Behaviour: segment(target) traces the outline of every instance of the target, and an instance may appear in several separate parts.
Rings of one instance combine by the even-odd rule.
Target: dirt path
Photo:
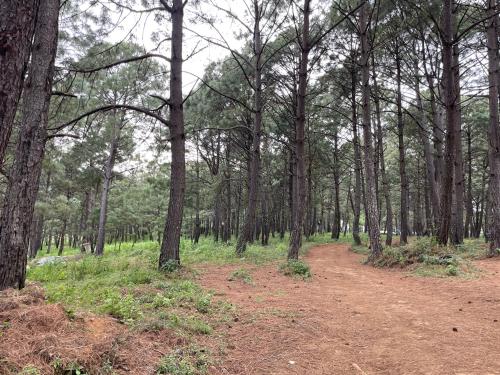
[[[401,272],[376,269],[360,264],[361,257],[349,251],[347,245],[324,245],[311,250],[307,258],[314,274],[312,281],[303,282],[280,275],[276,270],[276,265],[250,268],[254,285],[227,280],[234,266],[206,270],[201,278],[202,286],[219,291],[222,298],[238,305],[239,317],[227,325],[228,344],[222,356],[223,361],[213,372],[219,374],[468,374],[500,374],[500,268],[500,261],[481,261],[479,267],[485,271],[479,280],[417,278],[408,276]]]

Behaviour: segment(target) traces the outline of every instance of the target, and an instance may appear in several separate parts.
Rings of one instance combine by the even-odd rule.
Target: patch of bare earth
[[[238,305],[238,318],[224,326],[227,344],[216,366],[211,368],[213,374],[461,374],[473,375],[500,374],[500,261],[495,259],[476,262],[483,271],[481,278],[475,280],[423,278],[411,277],[402,272],[375,268],[361,264],[362,257],[351,252],[348,245],[326,245],[312,249],[306,259],[314,275],[310,281],[295,280],[279,274],[276,265],[249,268],[255,285],[226,280],[236,266],[209,267],[202,270],[201,286],[218,291],[221,298]]]
[[[58,366],[64,368],[76,364],[89,374],[104,374],[111,366],[116,374],[154,374],[160,358],[175,346],[181,344],[175,336],[165,331],[154,333],[141,333],[133,332],[112,318],[104,316],[85,315],[70,319],[60,304],[45,304],[43,289],[36,285],[32,285],[21,291],[9,290],[0,292],[0,375],[18,374],[26,366],[36,367],[43,374],[53,374]]]

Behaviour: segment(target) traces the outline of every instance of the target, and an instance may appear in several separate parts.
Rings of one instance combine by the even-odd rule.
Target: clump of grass
[[[229,275],[228,281],[231,281],[240,280],[245,283],[248,284],[252,285],[253,283],[252,277],[248,270],[244,268],[238,268]]]
[[[412,269],[414,274],[421,276],[446,277],[463,276],[476,272],[474,268],[462,255],[464,250],[448,246],[444,247],[437,244],[433,238],[420,238],[412,240],[406,245],[398,247],[393,247],[385,248],[381,257],[375,260],[374,265],[380,267],[393,267],[408,268]]]
[[[209,356],[206,349],[193,346],[183,349],[179,349],[162,358],[162,359],[157,369],[156,374],[160,375],[162,374],[177,375],[201,375],[206,373],[209,363]]]
[[[287,262],[283,263],[279,266],[279,270],[285,275],[290,276],[296,276],[301,277],[304,279],[310,278],[312,276],[311,273],[310,268],[308,264],[301,260],[288,260]]]
[[[141,318],[143,315],[138,303],[133,296],[129,295],[123,296],[115,291],[111,291],[108,296],[104,301],[104,303],[100,309],[101,311],[117,318],[126,323],[132,323],[137,320]]]

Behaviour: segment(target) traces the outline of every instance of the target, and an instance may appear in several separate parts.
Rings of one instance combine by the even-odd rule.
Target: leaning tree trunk
[[[310,52],[309,36],[310,0],[304,0],[303,13],[303,21],[300,62],[299,67],[299,79],[297,103],[296,124],[296,140],[295,144],[296,148],[297,172],[297,204],[293,219],[293,226],[290,238],[290,243],[288,251],[288,259],[298,259],[299,251],[302,239],[302,232],[304,213],[304,205],[306,201],[305,172],[304,160],[305,156],[305,109],[307,89],[308,68],[309,50]]]
[[[442,246],[448,243],[451,221],[452,194],[454,179],[454,162],[456,146],[456,104],[456,99],[453,70],[453,41],[454,37],[452,25],[453,13],[453,0],[444,0],[441,30],[442,47],[443,81],[444,103],[446,114],[445,166],[443,173],[441,204],[441,211],[440,226],[438,234],[438,241]]]
[[[500,72],[499,65],[499,49],[497,36],[498,26],[498,17],[495,15],[496,11],[496,0],[488,0],[488,26],[487,33],[488,49],[489,71],[488,77],[489,81],[489,107],[490,113],[488,134],[489,136],[489,160],[490,176],[489,180],[490,190],[490,210],[491,214],[490,251],[490,255],[498,255],[500,247],[500,135],[499,112],[499,82]]]
[[[362,97],[363,119],[364,152],[365,170],[365,183],[366,187],[365,192],[365,201],[370,241],[371,251],[370,258],[372,261],[378,258],[382,253],[382,246],[380,242],[380,233],[378,217],[379,217],[378,210],[375,181],[374,151],[372,135],[371,122],[370,93],[370,69],[369,65],[371,50],[368,33],[369,32],[368,17],[368,8],[369,4],[367,0],[361,8],[360,20],[361,58],[360,56],[362,79]]]
[[[23,288],[25,283],[27,256],[29,233],[33,217],[35,201],[37,197],[47,134],[48,114],[51,94],[58,35],[59,0],[46,0],[40,10],[34,38],[32,60],[23,96],[23,108],[21,116],[22,124],[16,149],[14,163],[11,170],[5,195],[3,208],[0,220],[0,290],[10,287]]]
[[[31,46],[39,4],[39,0],[2,0],[0,3],[0,166],[2,165],[5,154],[13,126],[14,119],[22,89],[26,69],[29,59]]]
[[[180,265],[180,255],[179,251],[182,223],[186,178],[185,153],[184,114],[183,108],[182,77],[183,55],[182,57],[183,43],[183,25],[184,7],[183,0],[174,0],[171,11],[172,25],[171,37],[170,86],[170,132],[171,152],[172,158],[171,163],[170,196],[166,221],[160,252],[159,267],[164,268],[170,262]]]
[[[95,251],[95,256],[102,256],[104,252],[105,238],[105,233],[107,218],[108,201],[112,178],[121,131],[123,124],[120,122],[119,124],[115,123],[113,125],[112,134],[112,138],[110,146],[109,153],[106,163],[104,172],[103,185],[101,193],[101,200],[99,214],[98,230]],[[116,116],[114,116],[113,121],[116,121]]]
[[[254,13],[255,18],[254,29],[254,49],[255,53],[254,78],[254,111],[254,123],[252,135],[252,142],[250,152],[248,201],[243,226],[237,241],[236,253],[240,255],[244,253],[246,249],[246,244],[253,239],[254,230],[256,226],[256,209],[258,204],[260,169],[260,148],[261,140],[263,107],[262,88],[262,56],[263,50],[260,26],[260,11],[258,2],[254,0]]]

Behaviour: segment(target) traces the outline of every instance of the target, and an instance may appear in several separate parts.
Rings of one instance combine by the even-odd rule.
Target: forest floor
[[[500,374],[500,356],[498,350],[500,335],[500,263],[496,260],[482,260],[474,263],[482,270],[480,278],[467,280],[459,278],[427,278],[415,277],[401,271],[375,268],[361,264],[362,257],[349,250],[349,245],[329,245],[314,247],[306,257],[314,276],[309,280],[294,279],[277,273],[275,265],[249,268],[247,282],[228,282],[227,277],[236,267],[228,266],[204,269],[200,285],[219,291],[219,297],[237,304],[239,313],[237,321],[226,326],[228,346],[216,373],[225,374],[468,374]]]
[[[120,374],[267,374],[341,374],[406,374],[473,375],[500,374],[500,357],[497,352],[500,338],[500,263],[498,259],[477,260],[472,263],[480,270],[471,277],[419,277],[405,269],[376,268],[363,264],[364,256],[351,252],[349,244],[329,244],[312,247],[304,258],[311,268],[312,278],[287,277],[278,271],[280,261],[270,260],[263,263],[251,263],[250,258],[234,263],[193,263],[193,279],[166,279],[155,269],[156,259],[139,263],[157,252],[130,252],[118,257],[114,253],[103,259],[88,257],[71,263],[32,269],[32,279],[42,281],[33,283],[22,291],[4,291],[0,296],[0,374],[80,374],[97,375]],[[107,291],[114,282],[124,297],[107,296],[103,310],[81,305],[85,301],[99,304],[101,289]],[[138,315],[133,323],[115,317],[117,313],[131,317]],[[76,303],[84,307],[81,311],[73,310]],[[98,298],[89,300],[92,290]],[[44,278],[59,279],[49,283]]]

